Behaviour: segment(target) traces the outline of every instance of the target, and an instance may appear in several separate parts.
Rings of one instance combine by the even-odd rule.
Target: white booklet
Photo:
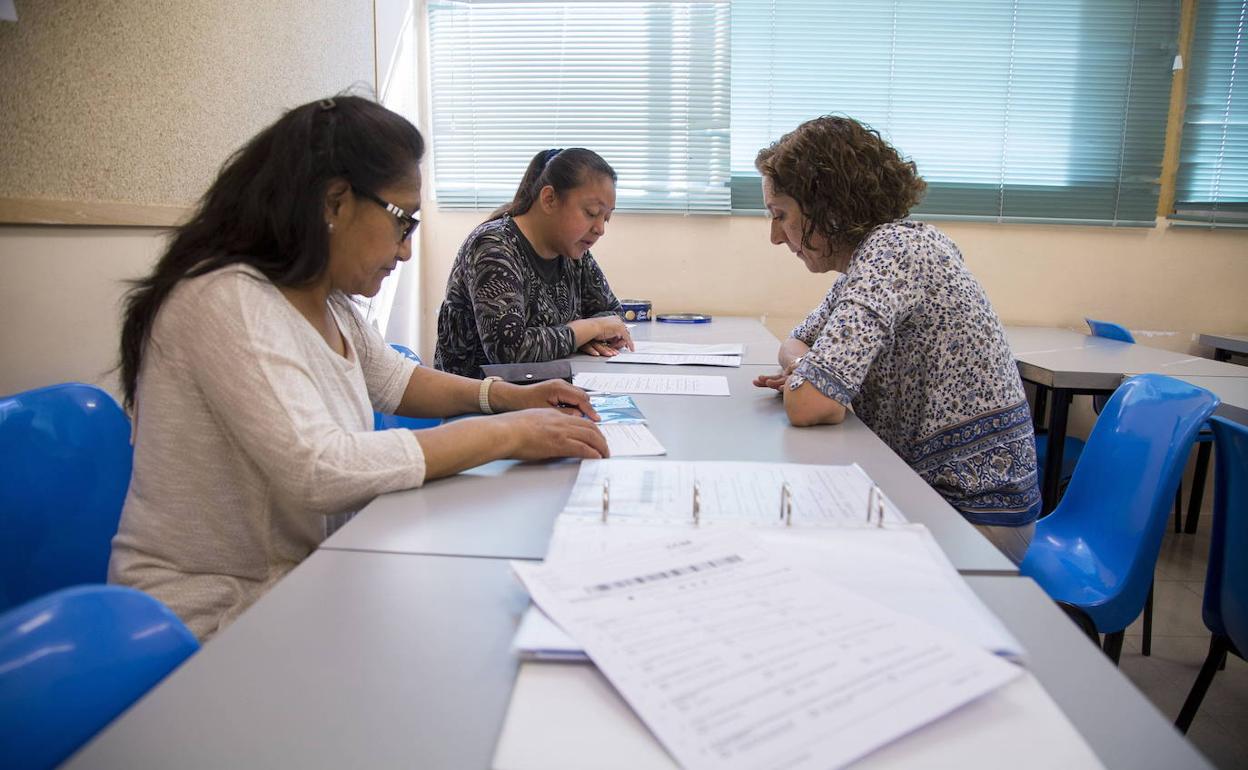
[[[575,639],[679,764],[689,768],[838,768],[998,688],[1018,676],[1021,670],[961,639],[854,594],[824,576],[802,568],[764,545],[753,531],[689,531],[586,560],[542,564],[512,563],[536,603]]]
[[[581,372],[574,374],[573,384],[587,391],[607,393],[664,394],[722,396],[730,395],[726,377],[711,375],[672,375],[605,372]]]
[[[667,451],[644,423],[635,423],[618,422],[614,423],[601,423],[597,426],[606,440],[612,457],[630,457],[664,455]]]

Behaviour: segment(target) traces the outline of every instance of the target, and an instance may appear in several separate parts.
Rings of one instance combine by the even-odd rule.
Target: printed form
[[[585,390],[610,393],[672,394],[718,396],[730,396],[726,377],[711,375],[675,375],[581,372],[574,375],[573,384]]]
[[[548,564],[512,563],[536,603],[575,639],[680,765],[690,768],[829,768],[842,766],[1011,681],[1021,670],[962,640],[863,599],[820,576],[793,567],[768,553],[750,532],[692,532],[631,548],[610,558]]]

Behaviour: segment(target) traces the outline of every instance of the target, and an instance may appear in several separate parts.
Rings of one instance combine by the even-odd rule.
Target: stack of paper
[[[590,399],[593,407],[600,417],[599,428],[607,442],[612,457],[656,456],[666,454],[666,450],[646,425],[644,416],[630,396],[617,394],[594,394]]]
[[[804,569],[759,541],[754,531],[690,531],[583,560],[513,565],[537,604],[573,636],[678,763],[689,768],[840,767],[1017,678],[1020,670],[952,635],[895,612],[843,588],[825,576]]]
[[[678,365],[698,365],[740,367],[744,348],[741,344],[699,344],[645,341],[637,341],[633,352],[623,351],[606,360],[611,363],[632,363]]]
[[[726,378],[722,376],[687,375],[624,374],[593,372],[574,373],[573,384],[587,391],[613,393],[663,394],[725,396],[730,395]]]

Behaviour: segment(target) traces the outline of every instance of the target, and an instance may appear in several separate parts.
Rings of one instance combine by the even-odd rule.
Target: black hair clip
[[[332,98],[327,98],[319,101],[318,105],[321,111],[330,111],[336,108],[336,101]]]

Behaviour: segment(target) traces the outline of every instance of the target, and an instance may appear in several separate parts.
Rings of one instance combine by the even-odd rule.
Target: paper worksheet
[[[740,355],[670,354],[657,354],[622,351],[616,355],[606,359],[606,363],[639,364],[683,365],[697,365],[731,367],[740,367],[742,359]]]
[[[612,457],[630,457],[664,455],[667,451],[644,423],[605,423],[598,426],[606,440]]]
[[[634,351],[639,354],[662,355],[693,355],[740,356],[744,355],[744,347],[741,343],[707,344],[685,343],[641,340],[634,343]]]
[[[857,526],[828,528],[753,527],[749,530],[773,553],[782,555],[786,563],[823,576],[840,586],[899,612],[955,634],[985,650],[1019,662],[1026,659],[1024,648],[966,584],[925,527],[917,524],[897,524],[882,528]],[[618,551],[690,530],[689,524],[611,526],[591,517],[559,516],[545,561],[552,563],[610,557]],[[581,647],[537,617],[530,622],[532,638],[517,636],[514,647],[524,656],[539,650],[557,651],[571,659]]]
[[[874,520],[882,510],[884,523],[903,523],[907,520],[857,464],[835,466],[788,463],[709,461],[618,461],[608,460],[584,460],[563,513],[601,518],[604,481],[609,485],[609,520],[657,524],[690,521],[696,481],[702,526],[748,522],[771,526],[779,522],[784,514],[784,486],[789,487],[793,527],[866,524],[869,507]]]
[[[730,395],[726,377],[710,375],[676,375],[581,372],[574,375],[573,384],[585,390],[616,393],[667,394],[722,396]]]
[[[770,554],[750,532],[724,531],[690,533],[624,550],[612,558],[552,564],[512,563],[536,603],[575,639],[680,765],[690,768],[838,768],[1011,681],[1020,670],[964,641],[853,594],[821,576],[803,571]]]

